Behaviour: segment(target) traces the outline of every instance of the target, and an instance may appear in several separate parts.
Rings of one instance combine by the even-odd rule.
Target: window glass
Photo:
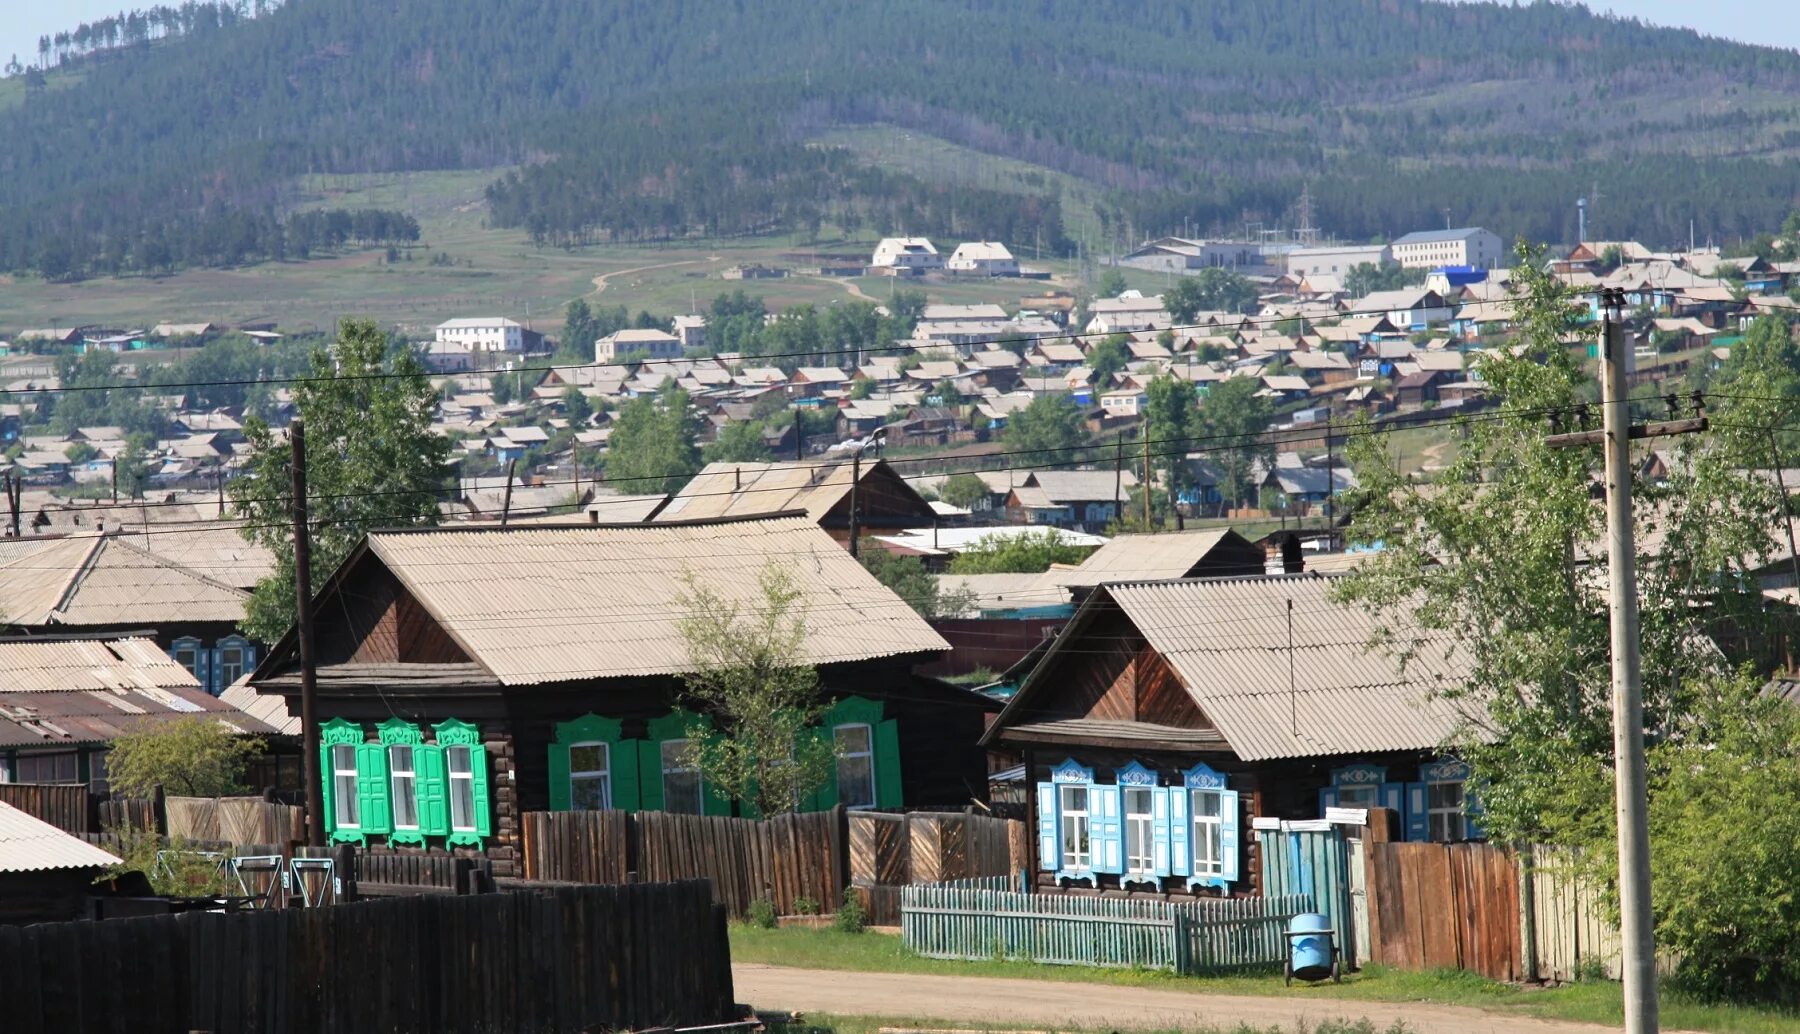
[[[576,743],[570,747],[570,807],[574,810],[604,810],[611,808],[610,787],[610,757],[609,744],[602,742]]]
[[[1129,788],[1124,791],[1124,805],[1126,829],[1126,870],[1130,873],[1153,873],[1152,805],[1153,791],[1147,788]]]
[[[465,745],[454,745],[446,748],[446,755],[449,779],[450,819],[452,831],[463,832],[475,829],[474,812],[472,761],[472,749]]]
[[[332,765],[333,809],[336,827],[343,829],[359,829],[358,773],[356,763],[356,750],[354,744],[333,744],[330,753]]]
[[[870,808],[876,804],[871,729],[866,725],[843,725],[833,730],[837,759],[837,778],[840,804],[847,808]]]
[[[225,647],[219,651],[219,679],[221,688],[227,688],[242,676],[244,667],[244,650],[240,647]]]
[[[100,794],[109,793],[109,781],[107,771],[107,751],[102,750],[89,753],[89,787],[92,792]]]
[[[1073,870],[1083,870],[1089,868],[1091,861],[1091,841],[1088,811],[1088,790],[1086,786],[1076,785],[1065,785],[1060,788],[1059,806],[1062,846],[1063,868]]]
[[[700,814],[702,810],[702,776],[692,765],[688,754],[689,740],[665,740],[660,747],[663,784],[663,801],[665,810],[673,813]]]
[[[1375,785],[1356,785],[1338,787],[1338,806],[1349,808],[1373,808],[1379,805],[1378,797],[1379,787]]]
[[[191,674],[197,675],[197,662],[198,656],[197,651],[194,647],[185,646],[177,648],[174,652],[174,660]]]
[[[1197,876],[1216,875],[1223,873],[1223,859],[1221,847],[1221,800],[1219,792],[1214,790],[1191,790],[1190,795],[1192,826],[1193,873]]]
[[[390,795],[393,823],[395,830],[415,830],[419,829],[415,788],[415,774],[412,745],[406,744],[392,744],[387,748],[390,778]]]
[[[78,756],[73,752],[58,752],[59,753],[23,754],[18,757],[15,766],[16,781],[23,783],[73,783],[79,781],[79,769]]]
[[[1438,842],[1448,842],[1466,839],[1463,810],[1464,786],[1461,781],[1427,783],[1429,826],[1429,839]]]

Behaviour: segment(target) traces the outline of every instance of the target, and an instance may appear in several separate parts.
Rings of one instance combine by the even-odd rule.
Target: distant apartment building
[[[1285,256],[1287,273],[1298,279],[1321,276],[1342,276],[1357,266],[1365,264],[1378,266],[1393,259],[1391,249],[1385,245],[1336,245],[1300,248],[1289,251]]]
[[[623,356],[634,355],[655,360],[679,359],[683,356],[683,347],[680,339],[666,332],[652,329],[625,329],[598,339],[595,345],[595,358],[597,363],[610,363]]]
[[[879,242],[874,252],[871,263],[873,267],[914,274],[941,269],[945,266],[943,260],[931,242],[925,238],[885,238]]]
[[[1482,268],[1494,268],[1506,258],[1503,242],[1499,236],[1482,228],[1473,227],[1410,233],[1392,242],[1391,249],[1394,260],[1406,268],[1436,268],[1446,266],[1468,266]]]
[[[706,339],[706,316],[698,314],[674,316],[672,330],[684,349],[695,349],[704,347]]]
[[[998,242],[967,242],[959,245],[946,264],[947,271],[968,275],[1003,276],[1017,276],[1020,271],[1017,260],[1004,245]]]
[[[521,323],[502,317],[476,317],[450,320],[435,326],[435,342],[444,345],[460,346],[472,353],[494,352],[517,356],[525,351],[525,330]]]

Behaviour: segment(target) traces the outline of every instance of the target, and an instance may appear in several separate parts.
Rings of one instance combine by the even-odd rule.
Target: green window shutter
[[[570,790],[569,783],[570,761],[568,744],[560,742],[552,742],[547,749],[547,765],[549,797],[549,807],[551,811],[570,811]]]
[[[703,779],[703,795],[702,810],[703,814],[711,816],[730,816],[732,812],[731,801],[716,788],[712,781]]]
[[[662,766],[662,740],[654,739],[646,741],[629,741],[637,745],[639,778],[638,791],[638,810],[651,811],[663,811],[665,807]]]
[[[885,720],[874,725],[874,757],[877,806],[881,808],[898,808],[903,806],[903,797],[898,729],[896,720]]]
[[[483,745],[477,744],[470,747],[471,755],[471,783],[474,811],[475,833],[481,837],[491,836],[492,826],[489,787],[489,763],[487,754]]]
[[[320,763],[319,767],[322,784],[322,828],[328,834],[336,832],[335,800],[333,770],[331,760],[332,743],[322,740],[320,744]]]
[[[444,836],[449,834],[446,765],[442,747],[433,744],[416,747],[415,755],[417,807],[421,834],[429,836]]]
[[[612,785],[612,805],[615,810],[630,811],[642,810],[639,766],[640,740],[620,740],[611,743],[609,760]]]
[[[839,800],[839,792],[837,784],[837,767],[833,727],[829,724],[823,727],[806,730],[801,735],[811,736],[824,742],[832,750],[832,757],[825,779],[816,791],[803,801],[801,807],[801,811],[821,811],[828,810],[836,806]]]
[[[385,756],[385,747],[379,743],[363,743],[356,746],[357,781],[361,830],[365,835],[392,832],[391,813],[388,798],[388,768]]]

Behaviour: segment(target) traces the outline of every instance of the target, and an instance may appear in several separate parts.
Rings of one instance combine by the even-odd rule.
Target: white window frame
[[[570,768],[568,773],[569,785],[569,799],[572,807],[577,798],[575,788],[578,781],[597,779],[602,785],[602,795],[601,810],[610,810],[612,806],[611,753],[612,743],[604,740],[587,740],[569,744]],[[575,769],[573,762],[576,749],[600,747],[604,766],[596,769]]]
[[[877,807],[878,803],[875,745],[873,727],[866,723],[845,723],[833,727],[833,744],[836,761],[836,774],[839,802],[849,810],[865,810]],[[853,804],[846,803],[844,761],[856,758],[867,758],[867,803]],[[842,750],[840,736],[845,730],[862,730],[866,739],[866,749],[858,751]]]
[[[222,690],[229,687],[243,675],[248,659],[248,649],[240,643],[231,645],[221,645],[218,649],[217,671],[218,683]],[[227,654],[235,653],[237,657],[235,662],[227,661]],[[230,674],[232,666],[236,669],[235,674]]]
[[[675,774],[693,774],[695,789],[694,810],[685,814],[704,814],[705,789],[703,776],[699,768],[690,763],[688,756],[691,741],[685,738],[662,741],[659,751],[662,781],[664,811],[674,811],[670,806],[670,775]],[[675,747],[677,752],[673,765],[668,754],[670,747]]]
[[[1122,786],[1122,805],[1125,840],[1125,872],[1129,875],[1155,875],[1154,797],[1158,791],[1151,787]],[[1144,808],[1141,813],[1133,809],[1134,798],[1141,799]]]
[[[1426,783],[1427,825],[1427,838],[1429,842],[1446,843],[1468,839],[1468,829],[1464,809],[1467,796],[1465,780],[1442,780]],[[1435,790],[1453,786],[1457,788],[1457,802],[1452,806],[1438,804],[1434,799]],[[1457,835],[1439,836],[1440,820],[1444,823],[1444,833],[1449,834],[1453,827]]]
[[[1189,789],[1189,804],[1191,872],[1193,877],[1221,877],[1224,871],[1223,834],[1223,805],[1221,792],[1217,789]],[[1205,814],[1200,806],[1202,799],[1210,799],[1212,803],[1211,814]],[[1202,859],[1202,847],[1208,848],[1214,856],[1209,859]]]
[[[395,743],[386,745],[386,758],[389,776],[390,813],[394,831],[416,832],[420,829],[417,802],[417,772],[415,746],[409,743]],[[403,800],[412,811],[412,823],[402,824],[400,812]],[[398,751],[404,751],[408,764],[403,772],[396,760]],[[403,792],[400,785],[402,778],[406,782]]]
[[[1090,810],[1092,799],[1092,785],[1085,783],[1057,784],[1057,800],[1059,820],[1059,848],[1061,852],[1062,870],[1067,871],[1084,872],[1092,869],[1093,849]],[[1072,795],[1077,792],[1081,794],[1082,808],[1072,807]],[[1071,835],[1075,842],[1071,845]]]
[[[1338,807],[1370,809],[1383,806],[1381,800],[1381,785],[1374,783],[1360,783],[1362,784],[1342,785],[1335,787]]]
[[[332,772],[333,818],[335,828],[346,830],[360,830],[359,770],[357,764],[357,745],[353,743],[333,743],[329,752]],[[348,782],[347,801],[344,781],[347,776]],[[348,758],[348,768],[344,767],[344,758]]]
[[[447,800],[449,816],[449,825],[452,832],[476,832],[476,816],[473,786],[474,747],[462,744],[451,744],[444,747],[447,782]],[[466,792],[466,823],[459,825],[456,816],[459,794]],[[466,771],[460,773],[456,771],[453,761],[460,751],[468,763]]]

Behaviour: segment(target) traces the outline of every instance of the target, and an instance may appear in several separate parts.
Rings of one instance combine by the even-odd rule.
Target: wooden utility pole
[[[850,488],[849,509],[849,553],[854,558],[859,558],[858,538],[860,533],[858,512],[860,472],[862,450],[859,446],[853,456],[853,476]]]
[[[303,737],[302,761],[305,790],[307,839],[310,847],[324,846],[323,807],[319,725],[317,711],[307,495],[305,436],[303,422],[297,419],[290,424],[289,432],[292,455],[292,504],[296,592],[296,626],[300,664]]]
[[[1149,423],[1146,419],[1141,426],[1141,435],[1143,443],[1143,480],[1141,487],[1143,495],[1144,532],[1149,533],[1152,529],[1152,507],[1151,496],[1152,490],[1149,427]]]
[[[507,527],[510,515],[510,503],[512,497],[516,459],[508,459],[506,481],[503,498],[503,506],[500,524],[502,529]]]

